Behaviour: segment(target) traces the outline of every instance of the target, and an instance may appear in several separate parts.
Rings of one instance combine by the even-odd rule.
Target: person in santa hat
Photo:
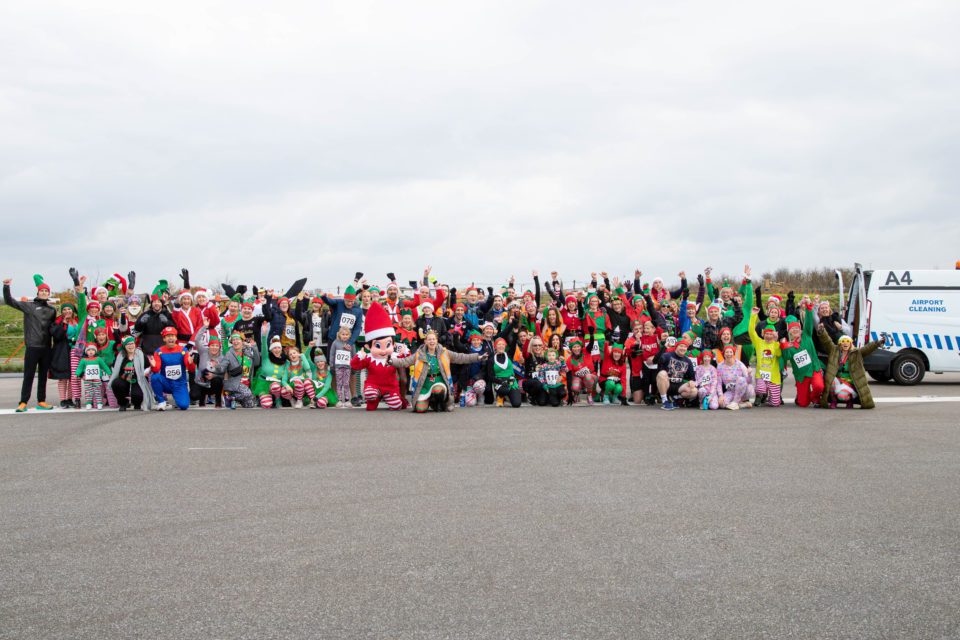
[[[363,385],[362,394],[368,411],[375,411],[382,400],[390,410],[399,410],[407,406],[406,400],[401,396],[396,368],[403,365],[392,362],[395,332],[387,312],[379,305],[372,305],[365,316],[363,330],[366,341],[363,349],[354,356],[350,363],[351,369],[357,372],[366,371],[367,375]]]
[[[202,316],[201,312],[194,304],[194,300],[193,296],[189,290],[184,290],[178,296],[179,305],[172,313],[172,319],[177,330],[177,336],[178,342],[182,345],[187,345],[192,343],[193,337],[202,326]]]
[[[46,403],[46,385],[52,354],[51,327],[57,315],[56,309],[49,304],[50,288],[40,275],[34,275],[34,281],[38,292],[32,301],[17,301],[12,298],[10,286],[13,279],[7,278],[3,280],[3,296],[5,304],[22,312],[25,349],[24,360],[24,373],[19,404],[16,411],[24,413],[30,400],[32,386],[35,374],[37,375],[37,409],[48,410],[53,406]]]

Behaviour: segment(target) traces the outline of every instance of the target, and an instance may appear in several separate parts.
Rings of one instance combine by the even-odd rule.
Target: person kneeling
[[[469,364],[486,360],[486,354],[472,353],[463,354],[448,350],[439,344],[436,332],[428,330],[424,338],[424,344],[414,353],[404,358],[391,358],[391,364],[396,367],[414,367],[411,383],[413,387],[412,398],[414,404],[413,410],[419,414],[431,409],[437,411],[448,411],[452,409],[452,385],[451,364]]]
[[[687,400],[695,400],[698,396],[698,392],[695,382],[695,374],[693,362],[686,355],[689,342],[685,339],[677,342],[673,351],[667,351],[663,353],[658,364],[657,385],[661,398],[663,410],[672,410],[676,408],[673,400],[677,395]]]
[[[157,404],[155,409],[161,411],[168,409],[165,394],[171,394],[178,409],[187,410],[190,404],[190,395],[187,375],[195,369],[193,360],[177,342],[177,330],[173,327],[165,327],[160,334],[165,344],[155,351],[151,365],[152,373],[150,380]]]

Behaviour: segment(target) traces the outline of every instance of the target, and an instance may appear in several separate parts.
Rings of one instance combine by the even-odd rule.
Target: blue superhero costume
[[[180,345],[171,347],[163,346],[156,351],[153,357],[151,381],[151,386],[158,403],[165,402],[165,394],[171,394],[178,409],[185,410],[190,406],[189,386],[188,381],[190,374],[194,369],[194,363],[185,350]]]

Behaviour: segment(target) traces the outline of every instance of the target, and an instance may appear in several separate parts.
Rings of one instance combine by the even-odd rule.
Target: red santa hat
[[[367,342],[378,339],[390,336],[395,336],[395,332],[389,316],[384,308],[380,304],[375,304],[370,306],[365,315],[364,322],[364,337]]]
[[[776,294],[771,294],[768,298],[767,304],[770,306],[770,304],[774,304],[779,307],[782,306],[782,297]]]

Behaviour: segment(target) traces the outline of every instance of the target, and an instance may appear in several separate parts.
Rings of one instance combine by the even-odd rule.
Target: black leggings
[[[544,389],[545,395],[550,406],[557,407],[561,405],[562,401],[566,395],[566,389],[562,386],[553,387]]]
[[[208,381],[209,387],[205,387],[198,384],[193,384],[191,392],[191,396],[193,400],[197,400],[199,406],[205,406],[208,396],[213,396],[214,401],[216,406],[222,406],[223,378],[215,377]]]
[[[521,406],[521,393],[519,388],[511,388],[511,385],[506,383],[498,384],[495,383],[495,392],[497,397],[508,399],[513,408],[517,408]]]
[[[31,390],[35,375],[37,373],[37,402],[46,402],[46,386],[52,351],[46,347],[28,347],[24,351],[24,369],[20,402],[25,403],[30,402]]]
[[[132,404],[134,408],[139,410],[142,405],[144,397],[143,391],[136,381],[128,382],[118,377],[111,382],[111,387],[114,394],[120,407],[128,407]]]
[[[538,380],[532,379],[525,379],[522,384],[523,390],[530,399],[533,404],[537,406],[547,406],[547,395],[542,385]]]

